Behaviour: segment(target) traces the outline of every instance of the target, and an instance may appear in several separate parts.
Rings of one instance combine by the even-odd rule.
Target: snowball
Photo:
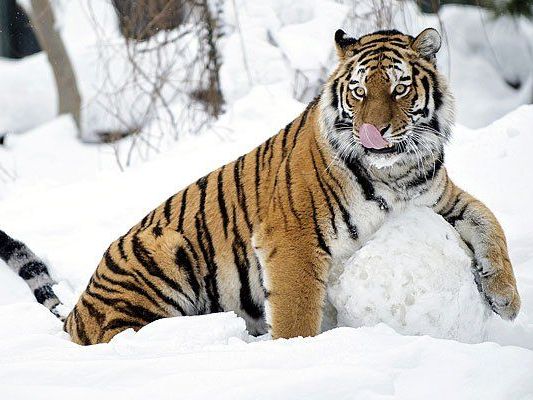
[[[460,239],[452,227],[430,209],[413,207],[400,214],[392,215],[378,232],[348,261],[339,277],[329,285],[328,294],[329,300],[337,311],[337,318],[339,326],[371,326],[384,322],[402,334],[417,335],[428,335],[439,338],[454,339],[467,342],[478,342],[484,339],[490,312],[485,305],[477,289],[471,270],[471,260],[461,246]]]

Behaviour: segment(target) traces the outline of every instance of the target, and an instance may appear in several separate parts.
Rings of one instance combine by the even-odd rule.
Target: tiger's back
[[[186,315],[195,315],[223,311],[234,311],[246,320],[248,330],[253,334],[265,333],[267,329],[264,313],[265,292],[260,264],[252,244],[253,232],[261,222],[263,213],[267,212],[278,172],[286,157],[297,146],[296,137],[305,131],[313,129],[313,124],[305,125],[314,118],[317,111],[316,103],[311,103],[303,114],[257,148],[203,177],[169,198],[146,216],[127,233],[109,246],[84,292],[65,322],[65,328],[75,342],[82,344],[107,342],[117,333],[130,327],[137,329],[159,318]]]

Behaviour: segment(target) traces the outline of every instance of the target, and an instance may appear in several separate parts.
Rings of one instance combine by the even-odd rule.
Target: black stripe
[[[153,222],[155,217],[156,212],[155,208],[149,215],[150,215],[149,222],[148,221],[148,226],[152,225]]]
[[[447,207],[442,209],[439,213],[446,221],[448,218],[453,212],[457,204],[461,201],[462,193],[461,193],[454,198],[453,198],[449,204],[447,204]]]
[[[184,292],[179,284],[164,273],[157,263],[150,254],[148,250],[144,246],[138,236],[134,236],[132,239],[132,247],[133,253],[139,262],[146,270],[149,274],[156,277],[160,279],[169,287],[178,293],[182,296],[193,305],[194,301]]]
[[[143,297],[153,305],[157,307],[163,311],[167,311],[161,307],[161,304],[151,297],[147,291],[137,285],[127,281],[123,280],[116,280],[109,277],[105,275],[100,275],[99,278],[106,281],[111,284],[122,288],[130,292],[135,293]]]
[[[84,345],[90,344],[90,341],[88,337],[85,329],[85,325],[81,317],[81,315],[78,311],[76,306],[74,309],[74,315],[76,327],[76,334]]]
[[[380,196],[375,195],[375,189],[370,180],[354,162],[349,164],[354,168],[350,168],[356,177],[358,182],[362,189],[366,200],[371,201],[378,203],[380,209],[386,211],[384,212],[389,212],[389,207],[385,200]]]
[[[313,151],[311,153],[311,157],[314,168],[316,179],[323,194],[330,214],[330,222],[336,236],[337,233],[337,227],[335,221],[335,213],[332,205],[330,199],[329,194],[326,190],[319,175],[319,173]]]
[[[148,219],[148,215],[146,215],[141,221],[141,228],[144,228],[146,223]]]
[[[445,131],[441,131],[439,122],[436,113],[431,120],[429,124],[429,126],[433,129],[438,132],[440,132],[445,136],[443,137],[447,138],[449,134],[449,131],[443,130]]]
[[[101,302],[106,305],[113,308],[113,310],[120,312],[133,318],[139,319],[143,321],[147,324],[154,321],[158,319],[165,318],[165,315],[158,314],[144,307],[137,304],[134,304],[127,300],[123,298],[118,299],[105,297],[99,293],[95,292],[88,287],[85,292],[85,293]]]
[[[200,289],[200,285],[197,279],[196,275],[194,271],[194,267],[186,251],[182,247],[178,247],[176,251],[176,259],[175,261],[179,268],[181,268],[185,271],[187,278],[188,283],[197,298],[199,295]]]
[[[413,67],[414,67],[420,71],[422,71],[426,73],[431,79],[432,81],[436,81],[436,78],[435,71],[429,68],[428,68],[419,62],[416,62],[416,61],[412,63]]]
[[[380,51],[376,49],[372,49],[357,54],[357,58],[359,62],[359,64],[364,65],[369,61],[373,59],[374,58],[367,59],[365,58],[371,55],[375,56],[379,56],[380,52]]]
[[[151,289],[158,298],[163,301],[172,308],[182,315],[186,315],[187,314],[182,307],[180,303],[172,298],[163,293],[161,289],[153,282],[153,279],[146,278],[143,274],[138,274],[139,277],[147,287]],[[194,302],[192,305],[195,306]]]
[[[400,39],[398,38],[394,38],[389,36],[390,34],[394,35],[395,34],[402,34],[398,31],[394,31],[393,30],[389,31],[383,31],[378,34],[384,34],[387,36],[379,36],[373,39],[371,39],[362,46],[363,48],[371,44],[387,42],[385,43],[391,43],[395,45],[397,45],[403,48],[407,48],[408,45]]]
[[[145,216],[141,221],[141,228],[143,228],[143,229],[150,225],[153,221],[155,214],[155,210],[153,210]]]
[[[311,202],[313,220],[315,232],[319,246],[326,254],[331,255],[331,252],[325,241],[324,237],[321,231],[318,221],[317,215],[316,208],[313,196],[311,191],[309,191],[309,194]]]
[[[254,179],[255,189],[256,209],[256,213],[259,213],[260,204],[259,200],[260,186],[260,182],[261,176],[260,178],[259,162],[261,146],[255,149],[255,166],[254,175],[255,173]]]
[[[346,97],[347,97],[345,94],[347,89],[346,84],[342,84],[339,86],[340,90],[340,97],[341,113],[342,117],[345,121],[350,119],[350,115],[349,114],[346,110],[350,108],[351,107],[347,104]]]
[[[204,277],[204,281],[207,293],[210,303],[210,312],[218,312],[223,310],[220,307],[218,289],[216,277],[217,270],[217,266],[214,260],[214,250],[210,235],[204,222],[198,214],[195,218],[195,226],[197,234],[197,240],[204,262],[207,267],[207,273]],[[203,243],[205,239],[207,243]]]
[[[273,139],[273,137],[271,137],[260,147],[263,147],[263,151],[261,159],[261,163],[264,168],[265,161],[265,157],[270,148],[271,143]]]
[[[252,229],[252,224],[249,215],[249,210],[247,202],[247,198],[248,198],[244,182],[242,188],[241,192],[242,200],[242,208],[244,212],[245,221],[251,233]],[[244,156],[240,165],[240,169],[239,171],[240,175],[241,179],[244,175],[245,162],[247,159],[248,154]],[[241,180],[243,183],[242,178]]]
[[[33,291],[33,293],[37,301],[42,304],[47,300],[49,299],[56,298],[56,296],[53,291],[51,285],[47,284],[37,288]]]
[[[187,196],[188,188],[189,187],[185,188],[182,195],[181,202],[180,212],[178,220],[177,231],[182,232],[183,230],[183,225],[185,214],[187,200]]]
[[[439,85],[439,81],[433,77],[432,81],[433,85],[433,96],[435,109],[436,111],[440,109],[443,103],[443,95],[440,89]]]
[[[187,250],[192,254],[195,265],[199,265],[199,259],[198,254],[194,248],[194,247],[191,242],[187,237],[183,237],[184,240],[187,244]]]
[[[92,279],[91,277],[90,285],[97,289],[98,289],[110,294],[114,294],[123,295],[123,293],[118,290],[114,289],[103,284],[99,283],[96,280],[95,282],[94,275]]]
[[[441,158],[439,156],[436,160],[432,168],[428,168],[423,175],[419,175],[414,179],[406,183],[406,187],[410,188],[431,182],[439,172],[443,165]]]
[[[337,111],[339,106],[338,101],[338,96],[337,91],[339,80],[341,78],[336,78],[333,82],[331,88],[332,103],[331,104]]]
[[[238,231],[237,227],[234,223],[233,230],[234,238],[232,246],[232,250],[234,258],[234,262],[237,268],[241,285],[240,292],[240,301],[242,309],[251,317],[255,319],[259,319],[263,317],[263,308],[256,304],[252,296],[249,280],[250,263],[247,254],[247,248],[245,243]]]
[[[421,82],[424,89],[424,107],[423,105],[424,116],[427,117],[428,113],[429,113],[428,108],[430,97],[430,87],[428,79],[425,75],[421,78]]]
[[[197,240],[206,265],[208,272],[204,277],[204,281],[206,286],[206,290],[211,304],[211,312],[221,311],[219,303],[219,297],[217,281],[216,277],[217,273],[217,266],[215,262],[215,251],[210,232],[206,222],[205,209],[205,201],[207,184],[207,180],[205,183],[200,185],[200,206],[195,218],[195,225],[197,233]],[[239,164],[237,161],[236,166]]]
[[[104,261],[107,268],[112,272],[118,275],[130,275],[132,274],[128,271],[120,267],[113,259],[108,249],[104,255]]]
[[[158,238],[162,236],[163,232],[163,231],[160,225],[160,221],[158,221],[156,225],[152,228],[152,232],[155,238]]]
[[[80,300],[82,304],[88,311],[91,316],[94,317],[98,325],[102,325],[102,324],[105,320],[105,314],[99,311],[98,308],[89,302],[88,302],[84,296],[83,295],[80,299]]]
[[[16,252],[24,249],[27,247],[23,243],[15,240],[8,235],[4,232],[0,230],[0,258],[6,262],[7,262],[12,255]]]
[[[110,321],[102,327],[103,331],[107,330],[108,331],[119,329],[122,331],[131,328],[135,329],[135,328],[139,329],[143,327],[145,325],[139,322],[126,319],[118,318],[116,318],[111,320]]]
[[[198,266],[200,265],[200,261],[199,256],[193,245],[190,240],[186,237],[183,238],[186,243],[187,249],[192,256],[193,260],[193,265]],[[202,292],[197,297],[197,305],[196,303],[197,314],[205,314],[207,311],[205,301],[203,295],[203,288],[200,284]]]
[[[246,202],[246,195],[244,192],[241,180],[241,172],[244,167],[244,163],[245,157],[241,156],[235,162],[233,171],[234,173],[234,179],[237,196],[238,203],[240,207],[243,212],[244,219],[247,226],[250,231],[252,231],[252,225],[249,218],[248,213]]]
[[[21,278],[25,280],[29,280],[39,275],[44,274],[48,275],[48,270],[46,266],[43,262],[39,261],[30,261],[22,266],[19,270],[18,274]]]
[[[457,221],[464,219],[464,214],[470,203],[466,202],[459,204],[463,201],[462,197],[462,193],[455,198],[452,206],[445,211],[440,213],[445,220],[451,225],[454,226]],[[459,210],[458,208],[459,205]]]
[[[218,204],[222,220],[222,224],[225,238],[227,238],[227,226],[229,222],[225,202],[224,195],[224,191],[223,174],[225,166],[223,166],[219,171],[217,179],[217,194]]]
[[[274,154],[275,148],[275,144],[280,135],[280,133],[279,133],[273,137],[272,140],[268,161],[269,169],[272,169],[272,159]]]
[[[118,242],[118,247],[119,253],[122,259],[126,261],[128,260],[124,248],[124,242],[125,236],[121,236]]]
[[[164,216],[167,222],[167,224],[170,223],[171,217],[172,206],[172,202],[174,198],[174,195],[167,199],[164,205],[164,209],[163,210]]]
[[[466,204],[464,204],[456,215],[449,216],[446,218],[445,218],[448,223],[453,226],[455,226],[456,222],[464,219],[464,214],[469,205],[467,202]]]
[[[283,132],[281,151],[282,151],[282,157],[284,157],[286,152],[286,144],[290,131],[293,121],[292,121],[288,124],[287,124]]]

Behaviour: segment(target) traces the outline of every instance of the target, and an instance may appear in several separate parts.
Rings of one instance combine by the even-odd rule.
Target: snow
[[[326,398],[405,399],[470,399],[482,397],[488,399],[529,398],[533,387],[528,371],[533,367],[533,356],[530,351],[515,347],[503,347],[493,343],[474,345],[417,336],[402,336],[382,324],[373,328],[339,328],[314,338],[270,341],[264,340],[255,341],[247,336],[243,322],[231,313],[197,317],[164,319],[140,330],[136,335],[121,334],[108,344],[85,347],[74,345],[59,333],[55,335],[31,332],[0,342],[0,389],[4,398],[15,399],[112,398],[116,397],[136,399],[147,398],[170,399],[178,396],[189,399],[202,399],[213,397],[220,399]],[[37,308],[32,314],[48,320],[51,326],[54,317]],[[31,328],[32,322],[26,318],[26,324]],[[31,311],[18,308],[19,313]]]
[[[533,105],[520,105],[529,102],[533,83],[527,49],[533,41],[532,24],[520,20],[509,33],[512,23],[494,21],[474,8],[443,5],[441,16],[450,45],[441,50],[440,66],[448,73],[459,104],[459,121],[447,151],[446,164],[453,181],[489,205],[505,228],[523,308],[515,322],[505,322],[486,309],[473,282],[468,257],[454,231],[429,209],[411,208],[390,218],[362,249],[351,258],[330,285],[328,294],[340,326],[314,337],[272,341],[268,335],[256,339],[246,332],[244,321],[232,313],[165,319],[153,323],[136,332],[124,331],[107,344],[83,347],[71,343],[57,319],[36,302],[22,279],[0,264],[0,397],[8,399],[181,398],[273,399],[277,398],[342,399],[533,399],[533,213],[529,212],[533,198],[533,169],[529,167],[533,142]],[[55,117],[53,79],[44,57],[38,54],[20,61],[0,61],[0,132],[11,130],[25,133],[7,136],[6,146],[0,146],[0,228],[23,240],[47,260],[58,283],[54,289],[69,310],[84,289],[105,248],[163,200],[196,179],[258,145],[303,111],[307,98],[334,63],[333,34],[338,25],[350,25],[341,13],[354,10],[335,1],[319,0],[291,2],[286,0],[250,1],[225,1],[227,29],[221,45],[223,66],[221,76],[227,112],[211,128],[200,135],[185,135],[159,153],[120,172],[113,146],[84,145],[75,139],[75,125],[69,116]],[[61,2],[58,24],[67,40],[85,99],[84,118],[99,128],[110,126],[94,98],[102,84],[88,2]],[[104,0],[90,2],[113,52],[117,30]],[[399,27],[406,23],[411,34],[438,23],[434,17],[422,15],[408,5]],[[522,80],[522,88],[517,91],[504,83],[514,78]],[[483,27],[491,38],[490,46],[484,38]],[[372,21],[357,25],[362,32]]]

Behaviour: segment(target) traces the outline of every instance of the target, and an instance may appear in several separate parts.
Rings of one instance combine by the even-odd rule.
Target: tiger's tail
[[[45,306],[55,315],[60,319],[64,320],[56,308],[62,304],[51,287],[56,283],[50,275],[46,264],[29,249],[27,245],[14,239],[0,229],[0,258],[16,273],[23,279],[32,291],[37,301]]]

